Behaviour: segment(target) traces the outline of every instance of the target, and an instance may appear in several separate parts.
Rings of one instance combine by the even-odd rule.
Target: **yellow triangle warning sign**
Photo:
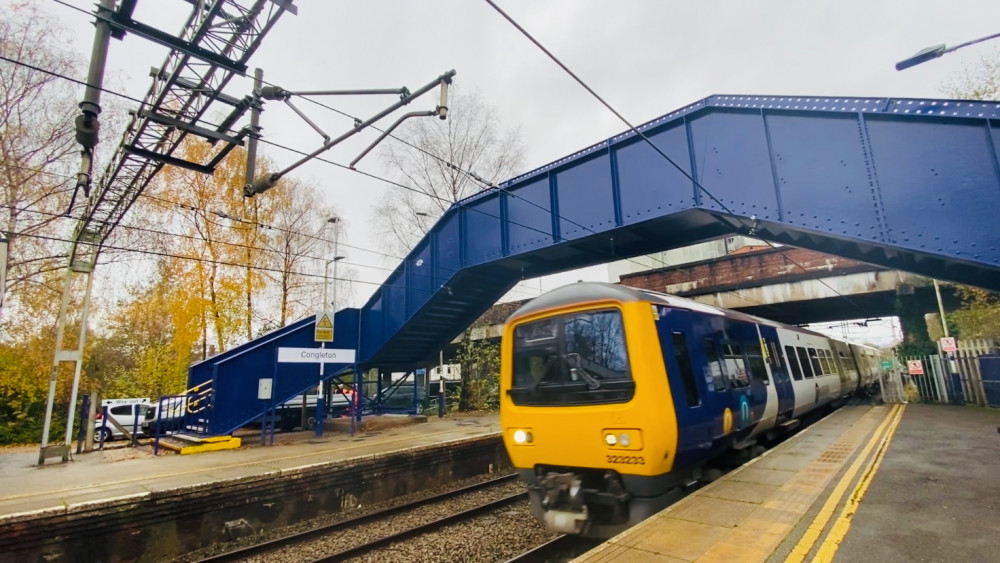
[[[329,329],[333,328],[333,325],[328,315],[323,314],[320,319],[316,324],[316,328]]]

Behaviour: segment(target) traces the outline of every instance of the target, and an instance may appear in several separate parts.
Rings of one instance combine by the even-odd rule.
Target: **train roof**
[[[609,300],[623,302],[647,301],[681,309],[780,328],[806,334],[810,334],[858,345],[862,345],[839,338],[832,337],[797,326],[780,323],[767,319],[702,303],[689,299],[659,292],[616,284],[601,282],[577,282],[550,291],[530,301],[518,309],[508,317],[508,321],[518,317],[554,308],[566,306],[582,302]]]

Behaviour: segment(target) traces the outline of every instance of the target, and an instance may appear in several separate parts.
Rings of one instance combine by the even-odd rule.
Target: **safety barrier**
[[[960,340],[956,342],[958,350],[948,353],[941,352],[939,344],[939,354],[901,358],[902,364],[898,374],[905,388],[909,388],[916,396],[906,396],[906,400],[917,400],[924,403],[940,403],[969,404],[981,406],[987,406],[985,390],[978,360],[980,356],[997,352],[996,342],[982,339],[979,340]]]

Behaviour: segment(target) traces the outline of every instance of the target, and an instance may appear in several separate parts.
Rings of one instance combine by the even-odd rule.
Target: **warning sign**
[[[314,337],[315,342],[333,342],[334,339],[333,312],[321,312],[316,314],[316,319]]]
[[[954,337],[945,337],[940,339],[941,350],[946,353],[948,353],[957,351],[957,345],[956,341]]]
[[[924,371],[922,363],[920,360],[910,360],[907,362],[908,366],[908,371],[910,375],[923,375]]]

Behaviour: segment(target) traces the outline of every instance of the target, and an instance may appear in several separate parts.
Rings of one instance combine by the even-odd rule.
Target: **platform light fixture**
[[[965,47],[991,39],[1000,37],[1000,33],[991,35],[970,41],[949,48],[945,44],[941,44],[925,48],[908,58],[896,63],[895,68],[899,71],[909,68],[940,57],[943,55]]]

